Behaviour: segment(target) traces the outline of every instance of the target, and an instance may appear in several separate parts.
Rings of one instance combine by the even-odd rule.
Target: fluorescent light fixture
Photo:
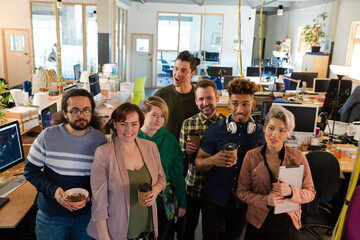
[[[282,16],[283,14],[283,5],[279,5],[278,7],[277,14],[278,16]]]
[[[62,8],[62,0],[57,0],[57,8]]]

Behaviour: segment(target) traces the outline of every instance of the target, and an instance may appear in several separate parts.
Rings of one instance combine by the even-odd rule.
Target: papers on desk
[[[278,178],[282,179],[289,185],[300,188],[302,187],[302,181],[303,177],[304,165],[294,165],[290,166],[280,166],[279,169],[279,174]],[[286,199],[282,204],[275,206],[274,211],[275,214],[298,210],[300,206],[299,205],[299,204]]]

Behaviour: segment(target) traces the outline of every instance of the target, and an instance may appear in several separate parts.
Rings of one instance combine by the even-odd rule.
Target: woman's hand
[[[163,190],[161,184],[158,183],[152,187],[152,191],[150,191],[145,200],[146,207],[147,206],[152,206],[155,202],[158,194]]]
[[[180,208],[178,208],[178,217],[183,217],[185,215],[186,211],[186,209]]]
[[[292,190],[290,186],[282,179],[277,179],[280,181],[277,183],[273,183],[272,186],[272,191],[284,197],[292,195]]]
[[[276,193],[272,191],[271,191],[268,196],[267,199],[267,205],[269,206],[273,206],[273,207],[282,203],[283,203],[284,197],[283,197]]]

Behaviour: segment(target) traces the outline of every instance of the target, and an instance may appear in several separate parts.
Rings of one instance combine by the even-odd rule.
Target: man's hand
[[[54,196],[59,204],[65,208],[72,212],[73,210],[73,208],[64,200],[66,196],[66,195],[64,191],[61,187],[58,187],[56,191],[55,192]]]
[[[221,150],[223,151],[220,151],[214,155],[212,156],[212,160],[214,165],[220,167],[230,167],[237,163],[237,156],[236,158],[232,152],[225,151]]]
[[[267,199],[267,205],[272,206],[273,206],[273,207],[282,203],[283,203],[284,199],[285,198],[281,196],[276,193],[275,193],[272,191],[271,191],[268,196]]]
[[[198,147],[195,143],[191,142],[191,140],[192,139],[188,138],[186,144],[186,149],[185,147],[187,155],[192,155],[198,151],[199,145]]]
[[[277,179],[280,181],[277,183],[273,183],[272,186],[272,191],[277,194],[284,197],[292,195],[292,190],[290,186],[282,179]]]

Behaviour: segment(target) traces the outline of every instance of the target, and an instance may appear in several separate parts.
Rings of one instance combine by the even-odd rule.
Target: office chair
[[[254,100],[256,103],[256,105],[251,115],[255,121],[255,122],[260,123],[261,119],[261,110],[263,102],[272,102],[276,99],[275,98],[273,95],[267,94],[255,94],[254,96]]]
[[[327,229],[329,234],[330,234],[333,229],[337,216],[337,209],[331,209],[331,205],[320,199],[330,199],[336,195],[337,195],[340,189],[340,167],[337,158],[329,152],[321,151],[312,151],[305,155],[308,161],[312,176],[316,193],[315,199],[311,202],[305,205],[304,205],[302,217],[302,230],[305,230],[312,234],[316,239],[320,240],[322,239],[319,235],[313,228],[322,228]],[[319,211],[324,214],[318,214]],[[334,221],[331,220],[333,216]],[[326,217],[322,216],[326,215]]]
[[[329,81],[329,85],[321,112],[326,112],[328,117],[328,119],[339,121],[340,119],[340,115],[338,111],[345,103],[351,94],[352,82],[351,80],[344,80],[332,79]],[[340,84],[340,89],[339,94],[338,96],[338,91],[339,81],[341,81]]]
[[[340,121],[344,122],[351,123],[355,121],[359,121],[360,119],[360,86],[357,86],[353,91],[350,96],[346,101],[344,105],[342,106],[338,112],[340,115]]]
[[[134,89],[134,95],[132,101],[133,104],[139,105],[141,101],[145,99],[145,90],[144,88],[146,80],[146,77],[141,77],[143,78],[137,78],[135,82]]]

